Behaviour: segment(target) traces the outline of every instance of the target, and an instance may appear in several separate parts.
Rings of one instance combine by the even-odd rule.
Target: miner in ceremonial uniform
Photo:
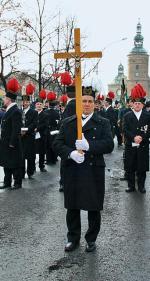
[[[49,107],[48,109],[44,111],[47,116],[48,120],[48,132],[47,141],[46,152],[46,156],[47,164],[51,165],[56,164],[57,158],[57,156],[52,146],[57,133],[58,133],[58,126],[60,118],[60,116],[58,110],[55,108],[57,103],[57,98],[56,93],[51,91],[47,95],[47,99],[49,103]]]
[[[98,117],[96,113],[94,113],[94,98],[91,93],[83,91],[82,103],[83,107],[82,123],[83,135],[82,140],[77,140],[77,120],[76,115],[65,119],[62,123],[59,134],[57,136],[54,143],[54,147],[57,152],[63,161],[64,169],[64,201],[67,212],[66,219],[68,231],[67,235],[68,241],[65,247],[65,251],[72,251],[79,245],[81,234],[81,226],[80,211],[84,210],[88,211],[88,229],[85,235],[86,243],[87,241],[86,250],[87,252],[94,251],[96,247],[95,241],[100,230],[101,218],[101,214],[100,212],[103,208],[105,189],[105,164],[103,154],[112,152],[114,146],[109,121],[101,117]]]
[[[114,92],[110,92],[112,91],[108,92],[108,93],[105,100],[105,118],[106,118],[110,121],[111,129],[113,137],[115,136],[115,126],[117,126],[117,124],[116,115],[114,110],[112,106],[112,102],[115,96]]]
[[[137,176],[137,180],[138,190],[142,193],[146,193],[145,185],[146,173],[149,169],[149,148],[150,126],[150,115],[144,110],[143,110],[146,93],[141,84],[137,84],[131,91],[131,96],[133,103],[133,109],[129,112],[124,115],[123,128],[123,132],[125,140],[125,160],[124,158],[125,169],[128,174],[127,181],[128,179],[128,186],[125,192],[131,192],[135,191],[135,172]]]
[[[24,95],[22,95],[23,113],[21,133],[22,138],[23,156],[22,172],[22,176],[23,178],[25,177],[25,173],[27,172],[28,178],[32,180],[35,169],[35,128],[37,128],[38,113],[35,110],[30,108],[30,98],[31,94],[29,94],[28,89],[27,87],[26,89],[26,94]],[[26,159],[27,161],[27,166],[26,168],[25,161]]]
[[[46,99],[46,92],[44,89],[40,91],[39,96],[36,100],[35,105],[35,109],[38,113],[38,117],[37,126],[35,129],[36,136],[35,134],[36,153],[39,155],[39,167],[41,172],[47,172],[47,170],[45,168],[45,163],[46,146],[47,142],[48,126],[48,117],[44,110],[43,109],[44,104],[43,106],[44,99]]]
[[[6,108],[6,112],[2,119],[1,129],[0,152],[0,164],[4,169],[4,185],[0,188],[5,188],[9,187],[12,189],[18,189],[22,187],[22,178],[21,174],[22,158],[21,134],[22,116],[20,111],[17,106],[16,102],[17,94],[20,89],[20,86],[17,80],[15,78],[8,80],[6,94],[4,98],[4,105]],[[12,175],[14,179],[14,184],[12,187]]]
[[[66,90],[67,96],[68,97],[67,104],[64,111],[62,115],[62,119],[64,119],[71,116],[75,114],[76,108],[75,93],[75,86],[67,86]]]

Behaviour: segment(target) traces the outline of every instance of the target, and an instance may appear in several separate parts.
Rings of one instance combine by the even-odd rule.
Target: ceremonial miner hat
[[[92,88],[92,86],[90,86],[84,87],[83,85],[82,90],[82,96],[87,95],[92,96],[95,100],[95,93],[96,93]]]
[[[38,102],[43,103],[43,102],[46,98],[46,90],[42,89],[39,93],[39,95],[37,99],[36,100],[36,104]]]
[[[96,96],[96,100],[101,102],[102,101],[104,100],[104,95],[100,93]]]
[[[6,93],[6,97],[8,97],[14,100],[16,100],[17,96],[18,93],[20,89],[20,85],[16,78],[13,78],[9,80],[6,85],[7,90]]]
[[[131,90],[131,97],[133,102],[138,102],[145,103],[146,92],[142,86],[142,85],[138,83],[138,84],[135,85]]]
[[[114,92],[110,91],[109,91],[106,97],[105,101],[110,102],[108,103],[112,103],[112,102],[115,97],[115,96]]]
[[[59,101],[61,105],[65,106],[67,103],[68,98],[67,95],[63,94],[65,95],[60,96]]]
[[[22,93],[22,100],[25,101],[30,101],[30,96],[32,96],[35,90],[35,85],[31,83],[30,83],[26,86],[25,91],[25,93]]]
[[[57,97],[55,92],[51,91],[47,94],[47,100],[49,103],[49,105],[55,106],[57,103],[57,98],[56,100]]]
[[[75,86],[71,85],[69,86],[67,86],[66,89],[66,93],[69,98],[75,98]]]

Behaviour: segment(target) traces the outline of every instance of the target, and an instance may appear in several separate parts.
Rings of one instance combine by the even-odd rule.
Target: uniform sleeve
[[[127,139],[129,141],[134,142],[134,140],[135,134],[129,129],[129,125],[130,121],[128,117],[128,114],[126,114],[125,116],[124,114],[123,121],[123,132],[125,139]]]
[[[34,111],[33,117],[32,121],[28,127],[28,132],[29,134],[34,132],[35,128],[37,127],[38,117],[38,112],[36,111]]]
[[[12,119],[12,133],[11,133],[9,145],[11,145],[15,147],[18,141],[18,139],[21,133],[22,119],[21,112],[17,111],[13,114]]]
[[[63,125],[61,125],[59,133],[56,137],[53,143],[53,148],[54,150],[57,154],[58,155],[64,160],[67,160],[70,154],[74,149],[70,147],[65,144],[64,128],[64,123],[61,124]]]

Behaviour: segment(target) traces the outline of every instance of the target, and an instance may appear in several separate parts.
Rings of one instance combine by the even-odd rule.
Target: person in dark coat
[[[46,150],[47,139],[48,129],[48,118],[47,114],[43,110],[43,100],[39,98],[36,100],[35,107],[36,111],[38,112],[38,116],[37,127],[35,130],[36,134],[35,138],[36,146],[36,154],[39,154],[39,167],[41,172],[47,172],[47,170],[45,168],[45,163],[44,165]]]
[[[46,161],[48,165],[52,165],[56,164],[57,159],[57,155],[53,148],[53,142],[55,138],[57,133],[58,133],[58,129],[60,117],[59,112],[55,107],[57,103],[56,96],[56,94],[52,92],[49,92],[47,96],[47,100],[49,101],[49,107],[48,109],[44,111],[47,116],[48,120],[48,132],[46,150]]]
[[[24,95],[23,97],[22,95],[23,103],[23,125],[21,129],[22,143],[23,151],[23,155],[22,174],[22,178],[26,177],[25,176],[26,171],[27,172],[28,178],[32,180],[35,169],[35,128],[37,128],[38,112],[33,109],[30,108],[30,98],[28,95]],[[27,171],[25,165],[25,161],[27,158]]]
[[[83,136],[82,140],[77,140],[77,120],[76,115],[65,119],[62,123],[59,134],[57,136],[54,143],[54,148],[63,161],[64,165],[64,204],[67,211],[66,219],[68,230],[67,236],[68,242],[65,247],[65,251],[73,251],[79,244],[81,233],[81,228],[80,211],[84,210],[88,211],[88,219],[89,227],[86,233],[85,238],[87,242],[86,251],[91,251],[95,250],[96,246],[95,242],[100,229],[101,217],[100,211],[103,209],[104,196],[105,190],[105,164],[103,154],[110,153],[113,149],[114,145],[111,132],[110,125],[108,120],[98,116],[94,111],[94,98],[89,95],[84,95],[82,100],[83,106],[83,118],[87,118],[82,121],[83,131]],[[82,154],[78,151],[83,150]]]
[[[146,193],[145,185],[146,173],[149,169],[149,148],[150,126],[150,116],[143,108],[144,97],[146,94],[143,88],[140,84],[136,84],[136,85],[131,92],[131,96],[133,100],[133,110],[125,114],[123,124],[123,130],[125,141],[125,169],[128,174],[127,181],[128,179],[128,187],[125,192],[131,192],[135,191],[135,173],[136,171],[138,190],[142,193]]]
[[[22,156],[21,135],[22,115],[15,101],[17,97],[17,92],[15,91],[19,90],[19,85],[17,80],[15,79],[11,79],[8,81],[8,85],[6,94],[4,98],[4,105],[6,108],[6,112],[2,119],[1,129],[0,152],[0,164],[4,169],[4,185],[0,188],[5,188],[9,187],[12,189],[18,189],[22,187],[21,167],[22,165]],[[11,186],[12,182],[12,175],[14,178],[14,186]]]
[[[69,117],[75,114],[76,112],[76,108],[75,91],[75,86],[67,86],[66,91],[67,96],[68,100],[67,98],[67,103],[63,112],[61,115],[61,118],[60,125],[63,119],[64,121],[64,119]],[[64,191],[64,168],[63,161],[61,158],[60,167],[60,183],[59,181],[60,185],[59,190],[60,192]]]
[[[75,87],[73,86],[67,86],[66,90],[67,98],[68,96],[67,104],[64,111],[62,115],[62,119],[68,118],[69,117],[75,114],[76,110],[76,106],[75,93]]]
[[[114,97],[114,93],[110,91],[109,93],[108,91],[108,94],[105,100],[105,118],[109,120],[110,121],[111,129],[113,137],[115,136],[115,128],[117,125],[116,115],[114,110],[112,106],[112,101]]]

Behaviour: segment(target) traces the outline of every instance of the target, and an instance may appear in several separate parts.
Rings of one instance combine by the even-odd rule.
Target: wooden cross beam
[[[77,125],[77,139],[82,139],[82,95],[82,87],[81,68],[81,59],[84,58],[98,58],[102,57],[102,52],[82,52],[80,48],[80,30],[79,28],[75,28],[74,31],[74,46],[75,52],[55,53],[54,56],[55,59],[75,59],[75,79],[76,99],[76,105]]]

